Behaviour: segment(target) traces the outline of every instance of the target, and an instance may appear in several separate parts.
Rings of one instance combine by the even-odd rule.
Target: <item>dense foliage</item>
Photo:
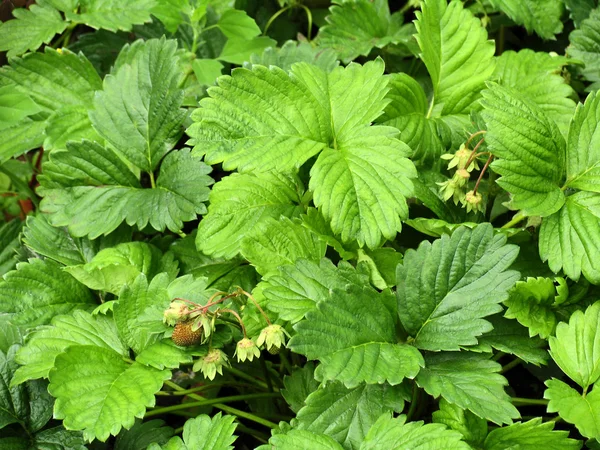
[[[336,0],[38,0],[15,10],[0,26],[0,48],[8,58],[0,68],[0,275],[0,449],[261,449],[362,450],[424,449],[525,450],[600,449],[600,288],[600,59],[600,8],[595,0]]]

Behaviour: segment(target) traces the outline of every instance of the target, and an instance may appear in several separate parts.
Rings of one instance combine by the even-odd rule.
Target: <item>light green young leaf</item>
[[[237,426],[234,422],[235,416],[228,415],[222,416],[220,412],[211,417],[205,414],[189,420],[184,424],[183,435],[183,439],[188,448],[200,450],[232,450],[234,447],[232,445],[238,436],[233,435]]]
[[[253,54],[250,59],[251,64],[259,64],[267,67],[271,66],[275,66],[279,67],[287,72],[291,70],[292,65],[299,62],[305,62],[316,66],[326,72],[330,72],[336,68],[339,64],[336,58],[336,53],[331,49],[321,49],[317,47],[313,47],[310,43],[302,41],[301,42],[290,40],[285,42],[281,48],[271,47],[266,48],[261,55]],[[251,65],[246,67],[251,69]]]
[[[200,223],[196,239],[196,244],[199,250],[207,255],[218,257],[224,257],[230,259],[238,254],[244,237],[267,218],[279,219],[280,216],[293,217],[303,210],[300,205],[304,189],[299,178],[294,175],[275,172],[268,172],[255,174],[231,174],[214,185],[209,197],[210,205],[207,214]]]
[[[425,368],[420,371],[416,379],[419,386],[425,389],[427,393],[436,398],[441,396],[449,402],[469,411],[480,417],[498,424],[511,424],[513,419],[520,417],[518,410],[514,407],[504,389],[508,382],[502,375],[498,374],[501,368],[500,364],[488,359],[488,356],[463,352],[444,352],[427,355],[425,359]]]
[[[508,269],[517,256],[518,247],[506,244],[506,236],[494,235],[492,225],[482,224],[472,230],[465,227],[457,229],[450,237],[446,234],[432,244],[424,242],[415,250],[408,250],[405,254],[403,263],[397,267],[397,292],[399,316],[407,332],[414,337],[414,346],[426,350],[457,350],[462,346],[477,344],[477,337],[492,330],[491,324],[482,318],[501,311],[500,303],[508,298],[508,291],[519,278],[519,273]]]
[[[71,276],[62,270],[58,264],[50,260],[31,259],[28,263],[19,263],[16,270],[7,273],[0,283],[0,301],[3,313],[9,314],[11,322],[24,328],[30,328],[49,323],[54,316],[61,314],[67,314],[75,309],[90,309],[95,306],[96,300],[90,291]]]
[[[391,288],[396,285],[396,271],[397,265],[401,263],[403,259],[403,255],[390,247],[381,247],[383,248],[365,251],[359,248],[358,255],[357,264],[365,264],[368,268],[368,272],[370,272],[370,280],[372,285],[378,289],[382,290],[387,288]]]
[[[294,323],[300,321],[306,313],[315,309],[317,302],[329,299],[334,289],[343,289],[349,284],[359,286],[368,285],[368,275],[355,270],[349,263],[340,262],[337,267],[327,259],[322,259],[320,264],[304,259],[298,259],[294,265],[283,265],[278,268],[278,273],[271,274],[262,284],[263,294],[267,301],[266,305],[268,309],[275,312],[283,319]]]
[[[49,44],[52,39],[56,34],[61,33],[65,30],[67,24],[62,18],[59,12],[45,2],[38,1],[37,4],[32,5],[28,8],[16,8],[11,12],[15,18],[0,24],[0,51],[8,51],[8,57],[12,57],[23,54],[29,50],[34,51],[38,49],[42,44]]]
[[[243,239],[241,245],[241,253],[256,269],[263,277],[275,272],[279,266],[287,264],[294,264],[299,258],[303,258],[314,261],[320,261],[325,254],[326,244],[319,240],[318,237],[305,228],[289,219],[282,216],[279,220],[267,217],[251,230]]]
[[[14,219],[8,222],[7,222],[0,227],[0,276],[2,276],[9,271],[14,269],[17,261],[15,257],[16,255],[16,251],[19,247],[19,237],[24,223],[18,219]]]
[[[498,184],[512,195],[512,206],[528,215],[548,216],[557,211],[565,203],[565,197],[561,188],[564,175],[565,153],[565,141],[556,125],[539,106],[525,98],[517,91],[490,82],[490,89],[483,92],[484,99],[483,103],[484,109],[482,115],[487,125],[488,131],[484,137],[492,154],[498,158],[491,165],[492,169],[503,176],[497,180]]]
[[[600,8],[596,8],[591,11],[588,18],[581,23],[579,27],[570,33],[569,38],[570,44],[566,51],[570,57],[581,60],[585,65],[581,72],[588,81],[594,82],[593,89],[598,87],[596,83],[600,81]]]
[[[497,428],[491,431],[485,441],[483,448],[486,450],[504,450],[508,449],[531,450],[537,450],[541,448],[549,450],[579,450],[583,444],[580,441],[568,438],[568,432],[560,430],[553,431],[555,422],[551,421],[543,423],[541,418],[536,418],[524,423],[516,423],[507,427]]]
[[[321,27],[317,39],[319,46],[333,49],[341,60],[347,63],[360,56],[367,56],[374,47],[382,48],[391,43],[397,43],[402,41],[404,37],[401,28],[403,18],[401,14],[391,15],[387,2],[379,0],[374,1],[362,0],[338,0],[329,8],[330,13],[325,19],[328,23]]]
[[[164,380],[170,378],[171,372],[167,370],[162,371],[136,363],[130,364],[124,361],[123,357],[112,350],[89,345],[87,346],[72,346],[56,357],[54,370],[50,372],[50,383],[48,390],[56,399],[54,410],[54,418],[63,419],[65,427],[72,430],[83,430],[85,439],[89,441],[96,439],[105,442],[110,435],[117,435],[123,427],[129,429],[134,425],[135,417],[142,418],[147,408],[155,405],[155,393],[162,387]]]
[[[299,411],[297,417],[297,429],[310,431],[320,434],[325,434],[333,438],[346,449],[353,450],[358,450],[367,433],[371,427],[382,414],[388,412],[399,412],[403,409],[404,401],[411,397],[409,393],[402,385],[393,387],[386,385],[361,385],[353,389],[347,389],[339,382],[330,383],[310,394],[306,400],[306,406]]]
[[[39,113],[42,109],[36,103],[32,101],[30,97],[21,92],[16,92],[12,86],[4,86],[0,88],[0,119],[1,127],[3,128],[9,124],[18,122],[27,117]]]
[[[70,315],[59,315],[54,317],[50,325],[37,328],[33,334],[28,337],[26,344],[17,352],[16,361],[22,366],[17,369],[12,383],[16,385],[28,380],[39,378],[47,378],[50,371],[53,367],[56,356],[64,351],[69,347],[75,345],[91,345],[112,350],[123,356],[128,356],[128,349],[121,342],[118,336],[116,327],[113,319],[100,315],[93,316],[85,311],[75,311]]]
[[[43,164],[43,176],[39,177],[41,186],[38,192],[44,197],[41,204],[41,210],[48,213],[50,223],[55,226],[68,226],[71,235],[78,237],[87,235],[91,239],[111,233],[123,222],[141,229],[149,225],[159,231],[169,230],[179,231],[185,221],[189,221],[206,212],[205,202],[208,198],[209,186],[214,181],[207,175],[212,169],[198,159],[191,156],[189,151],[185,149],[169,153],[162,162],[159,176],[156,181],[156,188],[143,189],[139,180],[116,153],[91,141],[67,144],[68,151],[53,152],[48,162]]]
[[[192,63],[192,67],[197,80],[200,84],[207,85],[214,85],[217,78],[222,75],[223,64],[215,59],[195,59]]]
[[[547,409],[548,413],[558,412],[559,416],[567,422],[575,425],[580,433],[587,438],[596,439],[600,439],[600,389],[595,388],[584,396],[580,395],[577,391],[558,379],[553,378],[545,382],[547,388],[544,394],[544,398],[548,399],[549,403]]]
[[[586,390],[600,378],[600,302],[596,302],[585,311],[575,311],[571,316],[568,324],[561,322],[556,329],[556,336],[551,336],[549,340],[551,356],[565,374]]]
[[[425,0],[422,5],[422,11],[416,13],[417,18],[416,25],[418,33],[416,37],[421,50],[421,58],[427,67],[433,83],[435,104],[443,105],[441,115],[467,113],[479,96],[479,91],[485,87],[485,81],[493,74],[495,46],[493,42],[488,40],[487,32],[478,18],[474,17],[470,11],[463,9],[462,2],[451,1],[448,5],[446,0]]]
[[[175,345],[172,340],[168,338],[150,344],[143,349],[135,358],[136,362],[162,370],[163,368],[177,369],[182,364],[192,364],[192,356],[183,349]]]
[[[80,4],[80,0],[43,0],[43,3],[49,4],[58,10],[64,12],[69,11],[73,11]]]
[[[541,37],[548,40],[555,40],[554,35],[560,33],[563,28],[561,18],[564,8],[563,1],[547,0],[490,0],[493,6],[499,9],[506,14],[516,23],[525,27],[530,34],[533,30]]]
[[[432,419],[434,423],[440,423],[445,425],[450,429],[457,431],[462,434],[463,440],[467,442],[475,448],[481,447],[488,433],[488,428],[487,421],[477,416],[471,412],[449,402],[442,398],[439,403],[439,410],[432,413]]]
[[[260,54],[267,48],[276,45],[276,42],[270,38],[265,36],[262,36],[251,39],[228,39],[222,51],[218,57],[219,60],[233,64],[241,65],[250,60],[251,55],[256,53]]]
[[[388,292],[379,293],[370,287],[361,287],[349,285],[345,290],[335,289],[331,297],[317,304],[317,309],[307,313],[306,318],[295,326],[296,333],[291,339],[288,345],[294,352],[306,355],[308,359],[318,359],[322,362],[315,372],[315,377],[321,381],[338,380],[351,389],[363,382],[370,384],[389,382],[392,386],[401,383],[405,377],[414,378],[424,364],[423,358],[415,347],[398,343],[395,333],[395,318],[387,305],[394,302],[392,295]]]
[[[447,450],[470,450],[471,448],[466,442],[462,441],[460,433],[446,428],[444,425],[435,423],[424,425],[422,421],[416,421],[407,423],[405,414],[394,419],[390,413],[385,413],[373,424],[359,450],[377,450],[381,449],[392,450],[402,450],[406,449],[417,450],[442,449]]]
[[[93,128],[88,115],[88,108],[79,105],[75,106],[65,107],[55,112],[47,119],[46,134],[43,146],[45,150],[66,149],[67,141],[78,141],[85,139],[101,143],[105,142],[103,140]]]
[[[79,12],[67,11],[65,13],[66,18],[76,23],[81,23],[96,29],[102,28],[113,31],[121,30],[130,31],[133,25],[140,25],[151,20],[151,10],[156,4],[156,0],[129,0],[125,2],[118,0],[79,0]]]
[[[137,421],[131,429],[122,431],[117,437],[115,443],[114,450],[145,450],[151,443],[164,444],[173,436],[174,432],[173,428],[166,426],[164,421],[156,419],[143,422]]]
[[[297,430],[293,429],[284,434],[278,434],[271,437],[268,444],[259,447],[255,450],[270,450],[275,448],[279,448],[289,450],[303,450],[307,449],[316,450],[343,450],[344,448],[334,439],[324,434],[316,433],[304,430]]]
[[[260,34],[261,30],[253,19],[247,15],[245,11],[233,9],[227,9],[221,16],[216,24],[223,33],[228,39],[234,39],[249,40]]]
[[[320,384],[314,377],[315,364],[310,361],[302,367],[295,368],[291,375],[286,375],[283,379],[284,389],[280,390],[282,395],[288,404],[291,410],[297,413],[301,408],[305,406],[308,395],[317,390]]]
[[[587,280],[596,284],[600,283],[600,233],[600,195],[589,192],[579,192],[568,197],[563,207],[557,212],[543,220],[539,236],[539,253],[542,261],[547,261],[550,268],[553,272],[557,273],[562,269],[567,276],[574,280],[578,280],[582,272]]]

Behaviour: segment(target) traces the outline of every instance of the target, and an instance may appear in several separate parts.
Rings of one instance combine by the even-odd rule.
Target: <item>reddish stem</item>
[[[480,183],[483,177],[483,176],[487,169],[493,158],[493,157],[492,153],[490,155],[484,166],[481,171],[479,176],[476,182],[475,186],[473,190],[473,194],[476,194]]]

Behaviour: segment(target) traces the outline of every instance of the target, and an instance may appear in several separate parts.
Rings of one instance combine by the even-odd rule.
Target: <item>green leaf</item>
[[[355,259],[357,256],[356,252],[346,248],[355,248],[357,244],[351,242],[345,247],[340,241],[339,236],[336,236],[329,224],[320,212],[316,208],[310,207],[306,210],[306,213],[301,215],[300,218],[302,222],[302,225],[318,236],[318,238],[333,248],[339,254],[342,259],[347,260]]]
[[[161,371],[136,363],[130,364],[124,361],[122,356],[111,350],[94,346],[72,346],[56,357],[54,370],[50,374],[50,383],[48,390],[56,399],[54,410],[54,418],[63,419],[66,428],[74,430],[83,430],[85,439],[89,441],[96,439],[104,442],[111,435],[117,435],[123,427],[127,429],[133,427],[136,417],[142,418],[147,408],[155,405],[154,395],[171,375],[170,371]]]
[[[110,72],[118,56],[118,51],[131,42],[133,37],[123,32],[114,33],[106,30],[99,30],[89,33],[85,33],[78,35],[77,40],[69,45],[70,50],[77,53],[82,52],[94,66],[99,74],[103,77]]]
[[[176,54],[177,45],[175,41],[154,40],[138,41],[125,50],[129,57],[125,64],[121,64],[114,74],[105,78],[103,91],[96,94],[94,105],[94,110],[90,112],[91,121],[98,133],[141,170],[148,172],[155,170],[163,157],[173,148],[181,135],[183,122],[187,112],[180,108],[183,98],[183,91],[177,88],[182,76]]]
[[[231,450],[235,447],[231,446],[238,436],[233,435],[237,426],[234,422],[235,416],[226,415],[222,416],[220,412],[211,417],[205,414],[189,420],[185,423],[183,431],[183,439],[188,448],[200,450]]]
[[[95,299],[90,291],[78,282],[70,275],[62,270],[58,264],[50,260],[31,259],[29,263],[18,263],[17,269],[6,274],[0,284],[0,302],[3,312],[9,314],[11,322],[24,328],[30,328],[49,323],[54,316],[68,313],[75,309],[89,309],[95,305]]]
[[[565,6],[570,12],[570,16],[574,23],[576,28],[580,29],[582,21],[589,17],[592,11],[596,5],[596,0],[564,0]]]
[[[315,235],[305,228],[289,219],[282,217],[278,220],[267,217],[246,235],[242,242],[241,249],[242,254],[256,268],[257,272],[264,276],[274,272],[279,266],[287,264],[294,264],[299,258],[303,258],[314,261],[320,261],[325,254],[326,244],[320,241]]]
[[[406,416],[404,415],[394,418],[388,413],[381,416],[371,428],[359,450],[376,450],[380,449],[399,450],[407,449],[416,450],[440,449],[449,450],[470,450],[471,448],[467,443],[461,440],[461,434],[453,430],[449,430],[442,424],[424,424],[420,421],[406,423]]]
[[[130,429],[120,433],[117,437],[114,450],[146,450],[148,446],[153,443],[161,444],[165,444],[174,433],[173,427],[165,426],[164,420],[150,420],[145,422],[137,421],[135,425]]]
[[[391,43],[401,42],[404,36],[401,30],[402,14],[391,15],[387,3],[383,1],[354,0],[348,1],[337,0],[329,9],[330,13],[325,19],[328,23],[319,29],[318,42],[320,47],[332,48],[346,64],[359,56],[367,56],[373,47],[382,48]]]
[[[403,258],[402,254],[389,247],[381,247],[383,248],[365,251],[361,249],[358,252],[357,264],[367,264],[371,277],[371,284],[377,288],[382,290],[386,288],[395,286],[396,282],[396,271],[397,265],[401,263]]]
[[[277,313],[280,318],[294,323],[300,321],[307,312],[314,310],[318,301],[330,298],[334,288],[343,289],[349,284],[360,286],[368,284],[368,276],[355,270],[350,264],[341,261],[337,267],[327,259],[322,259],[320,264],[304,259],[298,259],[294,265],[285,265],[278,267],[278,272],[271,275],[261,283],[263,287],[263,294],[267,300],[267,308]]]
[[[488,428],[487,421],[477,416],[471,412],[463,409],[456,405],[450,403],[442,398],[439,403],[439,410],[432,413],[432,418],[434,423],[440,423],[445,425],[450,429],[457,431],[462,434],[464,440],[474,447],[481,447],[488,433]]]
[[[411,151],[395,137],[398,131],[390,127],[369,126],[385,106],[386,79],[382,77],[383,66],[380,59],[361,66],[356,64],[327,73],[316,67],[303,63],[295,64],[289,74],[276,67],[253,66],[252,70],[240,69],[234,70],[231,77],[220,77],[219,86],[209,89],[210,97],[202,100],[201,105],[192,115],[195,122],[188,130],[196,154],[204,155],[209,164],[223,163],[224,170],[255,171],[291,171],[324,149],[311,170],[310,188],[314,193],[314,202],[331,226],[333,233],[341,235],[343,241],[357,240],[360,246],[378,247],[382,236],[391,239],[401,227],[399,215],[406,219],[408,211],[405,198],[412,195],[412,184],[409,179],[415,176],[414,165],[404,157]]]
[[[292,411],[296,413],[306,404],[305,402],[309,394],[317,390],[320,384],[314,377],[314,373],[315,367],[314,363],[310,361],[303,366],[298,368],[295,368],[291,375],[286,375],[283,379],[284,389],[280,390],[282,395]]]
[[[251,64],[259,64],[267,67],[271,66],[275,66],[279,67],[287,72],[291,70],[292,65],[299,62],[305,62],[316,66],[326,72],[330,72],[336,68],[339,64],[336,58],[336,53],[331,49],[322,49],[317,47],[313,47],[310,43],[302,41],[297,41],[287,40],[281,48],[271,47],[266,48],[261,55],[253,54],[250,58]]]
[[[335,440],[327,435],[303,430],[295,430],[293,429],[284,434],[278,434],[271,437],[268,444],[259,447],[255,450],[268,450],[278,448],[289,450],[303,450],[307,449],[316,450],[343,450],[344,448]]]
[[[432,243],[422,242],[417,250],[409,250],[405,253],[403,263],[397,267],[397,292],[399,316],[407,332],[414,337],[414,346],[426,350],[458,350],[461,346],[477,344],[477,337],[491,330],[493,326],[483,318],[501,311],[499,304],[508,297],[508,291],[519,278],[519,273],[508,269],[517,256],[518,247],[506,244],[506,236],[494,235],[491,225],[483,224],[471,230],[465,227],[457,229],[450,237],[446,235]]]
[[[588,192],[579,192],[568,197],[563,207],[557,212],[543,220],[539,236],[539,253],[542,261],[547,261],[550,268],[553,272],[557,273],[562,269],[567,276],[574,280],[578,280],[582,272],[588,281],[596,284],[600,282],[600,240],[599,217],[600,195]]]
[[[14,358],[19,346],[14,344],[6,353],[0,351],[0,429],[14,423],[20,424],[28,433],[34,433],[42,428],[52,417],[51,409],[53,400],[47,391],[47,383],[42,381],[31,381],[23,385],[10,387],[9,385],[18,366]]]
[[[0,24],[0,51],[8,51],[8,57],[12,57],[23,54],[29,50],[34,51],[38,49],[42,44],[49,44],[52,39],[56,34],[61,33],[65,30],[67,24],[63,20],[59,12],[45,2],[38,2],[38,5],[32,5],[28,8],[16,8],[11,12],[15,18]]]
[[[278,219],[282,216],[293,217],[303,209],[299,206],[304,189],[298,177],[294,175],[274,172],[254,174],[231,174],[214,185],[209,197],[210,204],[208,212],[200,223],[196,239],[196,244],[199,250],[208,255],[230,259],[239,253],[242,241],[247,234],[252,234],[254,228],[265,222],[266,218]]]
[[[26,225],[23,230],[23,244],[32,252],[52,259],[65,265],[72,265],[84,263],[86,255],[83,254],[83,247],[79,244],[82,240],[73,239],[64,229],[53,227],[49,224],[45,216],[40,214],[36,216],[29,215],[26,220]]]
[[[82,433],[66,430],[62,425],[54,428],[47,429],[38,433],[34,437],[34,445],[36,449],[43,450],[86,450]]]
[[[7,124],[19,122],[26,117],[39,113],[42,109],[27,95],[20,92],[15,92],[13,87],[9,86],[0,87],[0,119],[3,128]]]
[[[482,418],[500,425],[504,423],[511,424],[513,419],[520,417],[518,410],[510,403],[510,398],[504,390],[504,386],[508,384],[507,380],[498,373],[502,368],[499,364],[488,359],[488,356],[469,353],[443,352],[425,356],[425,368],[420,371],[416,379],[418,385],[435,398],[441,396],[450,403],[472,412]]]
[[[424,364],[423,358],[416,348],[405,344],[398,344],[395,332],[395,319],[386,305],[394,302],[389,292],[380,293],[369,287],[348,286],[345,290],[335,289],[331,297],[317,304],[317,309],[307,313],[306,318],[295,326],[297,334],[292,337],[288,345],[292,351],[305,355],[310,359],[318,359],[322,362],[315,372],[315,377],[321,381],[338,380],[351,389],[363,382],[370,384],[389,382],[392,386],[401,383],[405,377],[414,378]]]
[[[136,362],[162,370],[163,368],[177,369],[182,364],[192,364],[192,356],[183,349],[176,346],[170,338],[148,344],[136,357]]]
[[[149,279],[161,272],[167,271],[173,279],[177,274],[177,266],[171,254],[164,255],[156,246],[142,242],[129,242],[101,250],[88,263],[66,267],[65,270],[82,283],[91,289],[105,291],[118,294],[123,286],[131,283],[142,273]]]
[[[19,156],[28,151],[40,147],[44,141],[44,131],[46,127],[45,121],[41,120],[34,120],[26,118],[17,123],[10,124],[4,127],[0,123],[0,131],[2,134],[2,139],[0,142],[0,164],[12,158]]]
[[[417,41],[421,50],[421,57],[427,68],[433,84],[435,104],[442,105],[441,115],[467,113],[479,96],[479,92],[485,87],[485,81],[493,74],[495,44],[487,39],[487,33],[478,18],[474,17],[470,11],[463,9],[462,2],[451,1],[448,5],[446,0],[425,0],[422,5],[422,12],[416,12]]]
[[[87,236],[91,239],[111,233],[123,222],[141,229],[149,225],[156,230],[163,231],[167,228],[176,232],[182,228],[184,222],[194,220],[197,215],[207,212],[204,202],[208,199],[209,186],[214,181],[207,175],[212,169],[198,159],[191,156],[189,151],[185,149],[169,153],[163,160],[155,188],[147,189],[142,188],[139,179],[113,151],[90,141],[66,144],[68,151],[58,151],[51,154],[49,161],[43,164],[43,175],[39,177],[41,186],[38,191],[44,197],[41,203],[41,211],[48,213],[50,223],[55,226],[68,226],[70,234],[76,237]]]
[[[23,337],[19,327],[10,323],[8,315],[4,315],[0,317],[0,351],[7,353],[10,347],[15,344],[22,344],[23,340]]]
[[[79,345],[87,345],[114,351],[124,357],[128,356],[128,348],[120,340],[113,319],[100,315],[92,315],[84,311],[75,311],[70,315],[58,315],[53,318],[50,325],[37,328],[28,338],[25,346],[20,349],[16,356],[16,361],[21,365],[15,374],[13,384],[19,384],[32,379],[47,378],[50,371],[54,366],[56,356],[63,352],[69,347]]]
[[[577,59],[583,62],[585,66],[582,70],[583,76],[589,81],[596,82],[600,81],[600,7],[590,11],[589,17],[582,21],[578,28],[570,33],[569,38],[570,44],[566,51],[570,57]]]
[[[565,383],[557,379],[553,378],[545,382],[547,388],[544,394],[544,398],[548,399],[549,403],[547,409],[550,413],[557,412],[562,419],[569,423],[574,424],[583,436],[596,439],[600,438],[600,389],[595,388],[590,392],[583,396]]]
[[[333,438],[346,449],[357,450],[373,423],[385,412],[397,412],[401,411],[409,394],[402,386],[391,387],[387,385],[361,385],[353,389],[347,389],[340,383],[334,382],[328,384],[309,395],[306,401],[306,406],[299,411],[297,417],[297,429],[310,431],[320,434],[325,434]]]
[[[521,209],[525,214],[547,216],[557,211],[565,203],[565,196],[561,189],[564,173],[565,151],[565,142],[556,125],[539,106],[524,97],[517,91],[490,83],[490,89],[484,91],[484,110],[482,115],[487,125],[488,131],[485,136],[486,142],[493,155],[499,158],[491,164],[491,168],[502,176],[496,182],[513,196],[511,203],[514,209]]]
[[[483,448],[486,450],[502,450],[516,448],[520,450],[536,450],[542,448],[549,450],[578,450],[582,446],[581,442],[573,439],[568,439],[568,431],[553,431],[554,425],[553,421],[542,423],[542,418],[536,418],[524,423],[516,423],[507,427],[497,428],[491,431],[486,440]]]
[[[233,9],[228,9],[222,14],[217,23],[217,25],[226,37],[230,39],[236,39],[249,40],[260,34],[261,30],[253,19],[244,11]]]
[[[229,39],[226,43],[217,59],[228,63],[241,65],[245,62],[250,60],[251,55],[257,53],[262,53],[264,49],[275,45],[277,43],[270,38],[265,36],[261,36],[250,39]]]
[[[538,334],[541,338],[546,339],[553,334],[558,320],[553,309],[555,302],[556,291],[553,279],[543,277],[533,278],[528,277],[525,281],[518,281],[515,286],[510,292],[509,298],[504,302],[508,309],[504,317],[511,319],[517,319],[520,324],[529,329],[529,334],[532,338]]]
[[[155,0],[130,0],[126,2],[118,0],[79,0],[79,12],[67,11],[65,13],[66,18],[76,23],[81,23],[96,29],[102,28],[113,31],[121,30],[130,31],[133,25],[140,25],[151,20],[151,10],[155,4]]]
[[[541,37],[545,39],[551,40],[555,39],[554,35],[560,33],[563,28],[561,18],[564,8],[562,1],[546,0],[490,0],[493,6],[499,9],[510,17],[516,23],[525,27],[530,34],[533,30]]]
[[[17,261],[15,257],[20,244],[19,241],[19,237],[23,224],[23,222],[17,219],[14,219],[9,222],[7,222],[0,227],[0,254],[0,277],[15,267]]]
[[[214,85],[217,78],[222,75],[223,64],[217,60],[213,59],[195,59],[192,63],[192,67],[197,80],[200,84],[209,85]]]
[[[67,141],[78,141],[85,139],[97,142],[102,144],[103,140],[92,127],[88,114],[88,109],[78,105],[79,106],[65,107],[54,113],[47,119],[46,134],[43,146],[45,150],[66,149]]]
[[[600,378],[600,333],[599,329],[600,302],[596,302],[585,311],[575,311],[571,316],[568,324],[561,322],[556,329],[556,336],[551,336],[549,342],[551,355],[562,371],[585,390]]]

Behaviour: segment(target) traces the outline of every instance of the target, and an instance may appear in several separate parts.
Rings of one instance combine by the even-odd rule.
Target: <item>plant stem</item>
[[[272,325],[272,324],[270,320],[262,308],[257,302],[251,294],[241,289],[240,288],[240,292],[250,299],[257,308],[261,314],[265,319],[268,325]]]
[[[266,390],[269,389],[267,384],[249,375],[244,372],[239,370],[232,367],[224,367],[225,370],[238,377],[246,380],[251,382],[256,385]],[[273,388],[274,391],[278,391],[278,388],[274,387]]]
[[[514,405],[519,405],[523,406],[530,405],[539,405],[544,406],[548,405],[549,401],[545,399],[530,399],[517,397],[513,397],[512,396],[511,401]]]
[[[263,370],[268,389],[270,392],[274,392],[273,385],[264,358],[259,359],[261,367]]]
[[[507,372],[513,368],[517,366],[523,362],[520,358],[515,358],[515,359],[504,366],[502,368],[500,372],[502,374]]]
[[[502,228],[512,228],[526,218],[526,216],[521,210],[514,215],[512,219],[501,227]]]
[[[291,4],[279,10],[279,11],[273,14],[266,24],[264,29],[263,32],[263,36],[266,36],[266,34],[268,30],[271,25],[278,17],[291,8]]]
[[[36,195],[32,189],[28,185],[28,184],[20,179],[11,172],[6,169],[0,164],[0,172],[6,175],[10,179],[11,183],[16,189],[19,192],[27,195],[36,208],[40,205]]]
[[[269,436],[265,434],[252,429],[243,425],[244,424],[238,423],[236,429],[237,430],[244,433],[252,436],[260,442],[264,444],[268,443]]]
[[[493,157],[492,153],[490,155],[484,166],[481,171],[473,190],[473,195],[477,192],[479,185],[487,169],[493,158]]]
[[[311,41],[312,25],[313,20],[312,18],[312,14],[310,10],[306,5],[300,4],[299,6],[305,10],[307,17],[308,22],[307,39],[309,41]]]
[[[257,388],[255,386],[247,383],[227,382],[222,383],[216,383],[205,385],[200,386],[193,388],[174,391],[159,391],[158,395],[181,396],[188,395],[194,393],[201,392],[215,388],[219,388],[225,386],[233,386]]]
[[[278,425],[272,422],[249,413],[221,404],[214,404],[213,406],[221,410],[230,414],[250,420],[265,426],[272,429],[278,428]]]
[[[416,410],[418,401],[419,393],[419,389],[416,383],[417,382],[413,382],[413,385],[411,401],[409,409],[407,413],[407,421],[411,421],[413,418],[414,413]]]

